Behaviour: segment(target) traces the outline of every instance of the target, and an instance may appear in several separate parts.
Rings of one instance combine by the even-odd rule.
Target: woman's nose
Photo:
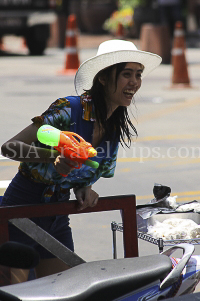
[[[129,82],[129,84],[133,86],[137,84],[137,80],[136,77],[132,77]]]

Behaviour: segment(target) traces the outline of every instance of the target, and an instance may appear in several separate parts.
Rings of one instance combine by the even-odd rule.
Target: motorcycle
[[[193,256],[194,248],[192,244],[183,243],[174,246],[159,254],[147,256],[131,258],[114,259],[82,263],[70,269],[60,273],[38,279],[28,281],[23,283],[5,286],[0,288],[0,300],[5,301],[34,301],[38,300],[43,301],[77,301],[81,300],[94,301],[107,301],[111,300],[118,301],[152,301],[166,299],[175,296],[192,293],[199,282],[200,278],[200,256]],[[28,247],[11,242],[7,242],[5,248],[5,244],[0,247],[0,264],[20,268],[20,264],[29,269],[38,263],[38,254],[33,250]],[[171,256],[176,250],[182,250],[183,254],[180,260]],[[25,264],[23,259],[24,255],[27,259]]]

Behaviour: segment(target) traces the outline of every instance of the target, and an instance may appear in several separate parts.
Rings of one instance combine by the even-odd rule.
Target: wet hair
[[[126,146],[130,147],[131,141],[132,136],[137,136],[137,131],[132,123],[128,113],[127,107],[119,106],[112,114],[108,120],[107,115],[108,110],[107,105],[105,99],[105,90],[103,86],[100,82],[98,78],[100,73],[104,75],[108,84],[112,72],[116,67],[115,85],[115,89],[117,89],[117,81],[120,73],[125,69],[126,63],[120,63],[111,66],[101,71],[96,75],[94,79],[92,88],[88,91],[92,97],[94,103],[96,119],[98,123],[105,131],[106,135],[106,139],[110,141],[120,140],[121,144],[125,144]],[[126,141],[127,138],[128,144]]]

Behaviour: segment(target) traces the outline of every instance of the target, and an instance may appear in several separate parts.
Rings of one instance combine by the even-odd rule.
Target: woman
[[[133,97],[141,85],[141,77],[146,75],[161,63],[161,58],[157,55],[137,50],[134,44],[128,41],[116,40],[105,41],[100,45],[96,56],[84,62],[80,67],[75,77],[75,88],[78,95],[57,99],[43,114],[32,119],[32,124],[2,145],[2,155],[21,162],[18,172],[7,189],[3,198],[1,206],[25,204],[35,204],[43,202],[54,202],[69,199],[71,189],[73,188],[79,205],[78,210],[82,210],[87,207],[95,206],[98,201],[98,194],[92,189],[92,185],[101,177],[112,177],[114,173],[119,142],[130,145],[132,135],[138,135],[127,113],[127,108],[131,103]],[[40,143],[37,139],[37,129],[44,124],[49,124],[61,130],[76,132],[97,149],[98,153],[94,160],[99,162],[99,168],[97,169],[83,165],[80,169],[76,169],[76,163],[62,156],[57,152]],[[40,277],[59,272],[68,268],[65,264],[20,232],[14,227],[10,225],[10,240],[14,240],[34,246],[41,256],[40,264],[36,268],[36,276]],[[34,222],[44,229],[70,249],[74,251],[72,236],[68,216],[53,216],[55,217],[33,218]],[[27,280],[27,271],[12,269],[12,283],[21,282]],[[60,174],[67,174],[66,178]]]

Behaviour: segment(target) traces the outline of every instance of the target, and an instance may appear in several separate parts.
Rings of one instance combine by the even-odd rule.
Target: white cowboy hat
[[[81,95],[85,90],[89,90],[92,86],[94,77],[100,71],[110,66],[118,63],[127,62],[135,62],[140,63],[144,66],[144,70],[142,74],[142,78],[144,77],[161,64],[162,58],[158,55],[152,53],[139,50],[137,48],[133,43],[129,41],[119,40],[109,40],[100,44],[97,52],[96,56],[93,57],[83,62],[76,73],[74,82],[76,91],[78,95]]]

